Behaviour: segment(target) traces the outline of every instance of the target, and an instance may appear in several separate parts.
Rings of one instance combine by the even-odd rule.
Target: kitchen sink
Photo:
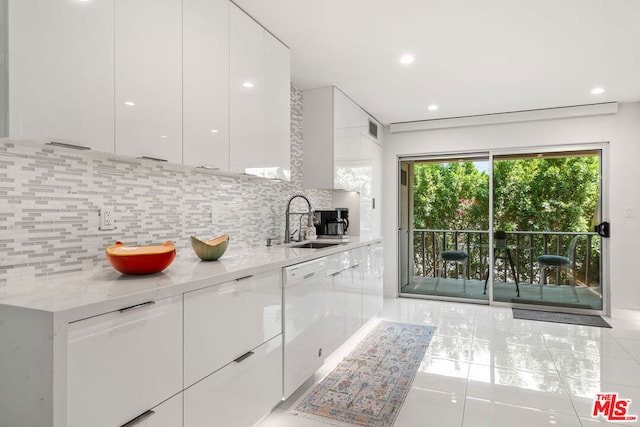
[[[301,244],[293,245],[290,247],[299,248],[303,248],[318,249],[331,247],[345,244],[345,242],[308,242]]]

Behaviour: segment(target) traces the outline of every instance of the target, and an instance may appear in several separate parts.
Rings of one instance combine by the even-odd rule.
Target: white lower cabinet
[[[323,299],[324,307],[323,328],[323,352],[326,358],[337,349],[367,322],[382,311],[383,298],[382,289],[382,242],[328,256],[328,276],[325,283]]]
[[[324,299],[325,309],[323,351],[327,357],[345,342],[362,324],[361,283],[354,280],[359,276],[356,272],[361,261],[361,254],[359,248],[335,254],[327,257],[328,265],[328,276],[325,286]]]
[[[120,426],[143,414],[182,390],[182,295],[132,307],[71,323],[68,328],[67,371],[67,427],[107,427]],[[159,422],[152,421],[150,416],[148,426],[165,426]]]
[[[184,294],[184,376],[185,380],[184,403],[184,425],[190,427],[219,425],[224,426],[251,426],[266,414],[281,401],[283,393],[282,295],[282,269],[277,269]]]
[[[69,323],[64,312],[58,320],[39,310],[0,306],[0,323],[3,327],[0,336],[0,348],[9,348],[8,361],[0,360],[0,372],[8,376],[8,387],[0,380],[0,392],[14,397],[6,402],[0,398],[0,426],[23,427],[39,426],[46,427],[171,427],[252,426],[267,415],[283,399],[285,354],[295,364],[311,350],[317,356],[320,345],[325,358],[341,346],[361,325],[380,312],[382,305],[382,243],[377,243],[327,256],[327,270],[322,266],[316,286],[296,290],[294,284],[285,283],[288,299],[283,298],[282,266],[266,272],[170,297],[144,302]],[[283,341],[283,300],[296,309],[287,312],[305,321],[287,323],[288,339]],[[27,387],[14,390],[20,379],[25,379]],[[301,272],[305,282],[311,273]],[[303,379],[309,376],[305,369]]]
[[[353,266],[347,271],[349,280],[345,284],[344,290],[346,297],[345,329],[347,338],[351,337],[363,324],[363,310],[362,301],[363,273],[362,264],[358,264]]]
[[[254,424],[269,413],[282,397],[282,334],[267,342],[199,382],[184,391],[184,427],[209,427],[213,426],[238,427],[246,427]]]
[[[364,252],[363,266],[364,276],[362,291],[362,307],[363,323],[365,323],[383,310],[383,248],[382,243],[376,243],[368,246]]]
[[[184,383],[187,387],[226,365],[240,356],[282,333],[282,276],[281,269],[247,277],[184,294],[184,352],[185,356]]]
[[[347,271],[342,270],[334,273],[327,277],[325,284],[323,300],[325,312],[323,320],[324,324],[323,343],[323,352],[326,358],[343,344],[346,339],[346,295],[343,290],[345,281],[347,280],[348,275]]]

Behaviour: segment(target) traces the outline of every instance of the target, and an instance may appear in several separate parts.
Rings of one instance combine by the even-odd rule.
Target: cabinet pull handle
[[[120,313],[122,313],[134,310],[148,306],[155,304],[155,301],[148,301],[143,303],[142,303],[120,309]]]
[[[234,362],[239,363],[243,362],[245,360],[251,356],[255,354],[254,353],[253,351],[250,351],[246,353],[234,360]]]
[[[138,158],[141,159],[143,159],[155,161],[162,162],[168,162],[168,160],[160,158],[153,157],[147,156],[142,156]]]
[[[376,209],[375,198],[372,198],[372,209]]]
[[[74,149],[79,150],[91,150],[91,148],[90,147],[74,144],[60,142],[54,141],[50,141],[49,145],[61,147]]]
[[[310,273],[309,273],[303,276],[303,280],[304,280],[308,279],[312,277],[317,273],[312,273],[314,272]]]
[[[235,279],[237,281],[239,281],[247,279],[253,277],[253,275],[249,275],[245,276]]]
[[[131,427],[141,422],[155,414],[156,413],[152,410],[148,410],[137,417],[126,423],[121,426],[122,427]]]

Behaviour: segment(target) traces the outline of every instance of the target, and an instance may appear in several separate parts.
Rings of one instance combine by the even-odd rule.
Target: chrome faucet
[[[302,215],[308,214],[308,226],[311,227],[313,226],[313,211],[310,202],[307,197],[301,194],[295,194],[288,200],[286,208],[285,219],[285,236],[284,243],[288,243],[291,242],[290,227],[290,214],[300,214],[302,220]],[[290,207],[293,200],[299,197],[305,200],[308,206],[308,212],[296,213],[290,213]],[[302,240],[301,237],[302,229],[298,230],[299,241]]]

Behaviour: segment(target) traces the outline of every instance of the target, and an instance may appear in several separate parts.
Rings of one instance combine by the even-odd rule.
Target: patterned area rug
[[[365,338],[345,359],[304,397],[294,410],[303,416],[322,417],[325,422],[336,425],[351,425],[373,427],[389,427],[393,424],[403,403],[433,335],[435,327],[383,321],[371,332]]]

